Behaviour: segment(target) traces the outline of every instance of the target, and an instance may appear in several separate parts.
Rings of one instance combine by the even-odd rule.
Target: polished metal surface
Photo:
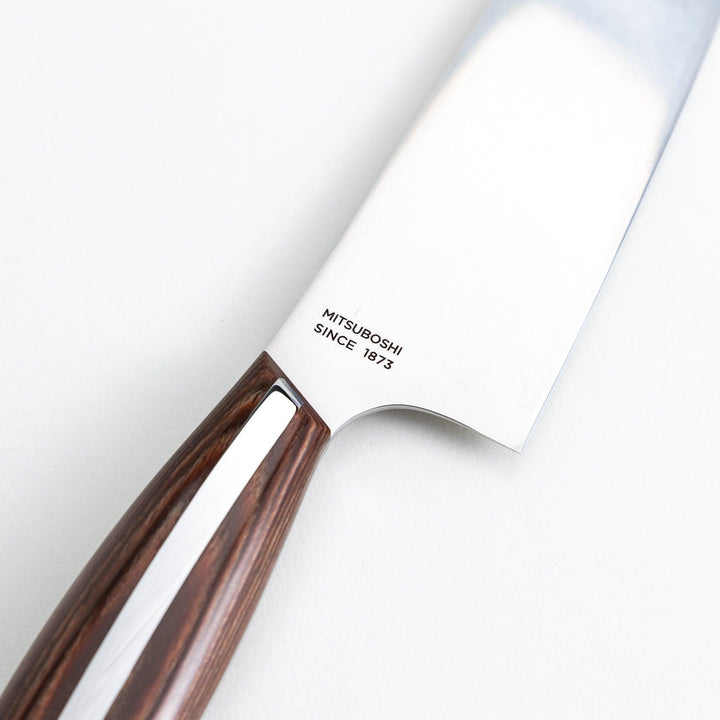
[[[260,404],[191,500],[135,587],[86,668],[57,720],[102,720],[110,709],[144,650],[192,569],[246,484],[287,426],[296,411],[296,405],[282,392],[274,391]]]
[[[388,406],[408,406],[446,416],[518,451],[523,446],[606,274],[683,103],[716,23],[720,0],[637,0],[627,3],[592,0],[499,0],[489,4],[445,81],[405,139],[341,241],[268,351],[334,430],[361,413]]]

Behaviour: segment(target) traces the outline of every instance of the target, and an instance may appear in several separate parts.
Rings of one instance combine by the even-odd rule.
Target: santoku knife
[[[517,451],[521,450],[605,276],[684,101],[720,11],[720,0],[636,2],[627,8],[592,0],[497,0],[490,5],[335,250],[277,336],[215,410],[162,469],[97,552],[46,625],[0,699],[0,718],[81,719],[199,717],[247,625],[317,460],[332,435],[358,415],[388,407],[415,408],[449,418]]]

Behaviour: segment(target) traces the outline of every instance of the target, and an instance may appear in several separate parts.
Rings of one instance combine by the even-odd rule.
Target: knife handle
[[[199,718],[246,627],[279,552],[312,471],[330,435],[328,427],[292,385],[267,353],[262,355],[161,470],[109,535],[59,604],[0,698],[0,717],[4,720],[138,720]]]

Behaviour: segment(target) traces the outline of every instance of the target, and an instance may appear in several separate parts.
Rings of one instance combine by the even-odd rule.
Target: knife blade
[[[509,420],[496,414],[491,406],[491,413],[487,418],[476,419],[467,414],[476,408],[475,406],[462,408],[460,407],[449,410],[445,409],[440,401],[436,406],[429,400],[416,400],[411,402],[409,399],[385,399],[382,395],[382,387],[378,390],[380,383],[375,381],[375,376],[371,375],[368,369],[363,366],[363,370],[366,371],[364,375],[358,375],[357,381],[360,386],[360,394],[368,403],[368,407],[363,408],[363,410],[371,409],[373,403],[379,405],[403,405],[416,406],[454,418],[468,425],[485,431],[488,436],[493,436],[509,445],[517,447],[521,444],[527,431],[528,421],[526,417],[521,417],[520,409],[526,410],[531,415],[537,412],[538,406],[543,401],[536,398],[528,397],[523,395],[517,403]],[[335,350],[335,356],[342,358],[355,358],[357,355],[338,355],[338,351],[343,352],[351,353],[357,348],[349,348],[348,344],[352,338],[348,335],[343,342],[342,336],[335,337],[332,336],[334,326],[339,326],[341,330],[351,330],[347,325],[349,318],[339,312],[334,311],[333,308],[321,308],[322,312],[319,317],[326,322],[323,323],[330,332],[324,335],[324,329],[319,332],[315,332],[313,325],[308,326],[302,315],[296,316],[290,321],[290,325],[283,331],[276,342],[271,347],[271,352],[278,356],[284,356],[286,352],[285,347],[289,344],[293,344],[293,338],[298,339],[296,335],[298,328],[305,328],[310,327],[314,333],[320,337],[321,341],[327,342],[329,346]],[[391,371],[397,369],[394,362],[395,358],[399,361],[401,356],[407,357],[407,347],[413,347],[413,342],[409,345],[402,345],[398,342],[394,342],[397,338],[382,333],[375,332],[381,325],[373,325],[366,321],[361,327],[355,322],[351,331],[356,335],[369,342],[367,348],[370,352],[366,355],[363,355],[363,359],[367,361],[368,366],[375,370],[376,368],[370,363],[375,363],[375,358],[371,355],[376,352],[373,348],[377,347],[379,351],[386,350],[395,357],[385,359],[394,361],[390,367],[384,367],[384,361],[376,363],[380,369]],[[410,378],[408,385],[412,387],[418,387],[419,381],[424,377],[428,377],[427,368],[440,368],[439,378],[456,373],[455,382],[466,389],[470,384],[467,378],[462,376],[462,368],[454,366],[449,370],[433,363],[441,358],[434,352],[434,348],[422,344],[422,336],[425,329],[429,327],[427,323],[424,325],[409,325],[411,338],[418,338],[419,346],[423,352],[424,358],[421,363],[429,363],[429,365],[422,365],[418,366],[424,371],[421,377]],[[491,367],[483,375],[487,382],[502,391],[507,390],[503,385],[504,374],[494,375],[489,371],[495,369]],[[321,415],[328,418],[332,427],[337,427],[347,419],[341,413],[335,412],[329,407]],[[370,276],[371,284],[371,289],[375,292],[368,297],[371,302],[377,295],[381,295],[382,302],[387,302],[387,297],[382,295],[382,293],[377,291],[377,286],[382,284],[368,273],[370,267],[363,267],[363,273],[366,278]],[[503,359],[512,359],[512,336],[502,336],[501,340],[503,356]],[[307,376],[303,375],[303,383],[308,389],[302,393],[315,395],[319,396],[314,388],[312,372],[307,371]],[[449,324],[450,334],[450,338],[442,338],[446,348],[452,349],[452,345],[447,343],[460,335],[458,326]],[[331,263],[338,262],[337,257],[345,247],[352,247],[354,229],[351,229],[350,234],[343,242]],[[302,351],[298,356],[298,361],[302,364],[295,370],[299,376],[304,370],[302,363],[306,362],[307,356],[305,349],[300,341],[296,343]],[[339,382],[328,383],[336,388],[340,383],[338,377],[341,379],[346,376],[341,373],[345,371],[332,370],[332,368],[323,366],[322,371],[328,373],[337,372],[341,372],[340,376],[334,377],[330,374],[329,378]],[[570,42],[571,38],[564,36],[561,31],[558,35],[553,36],[555,40],[561,40],[564,47]],[[392,273],[397,273],[402,270],[408,271],[405,261],[400,265],[391,266]],[[643,111],[649,107],[652,107],[652,103],[648,97],[643,96],[641,105]],[[545,316],[545,312],[531,318],[533,328]],[[300,313],[307,311],[311,314],[315,313],[315,309],[307,310],[309,306],[306,300],[300,307]],[[439,304],[437,298],[433,298],[432,293],[432,288],[419,297],[423,298],[427,297],[431,300],[436,299],[435,305]],[[468,263],[468,266],[477,267],[477,259],[481,261],[480,266],[486,265],[484,256],[479,258],[475,258],[473,263]],[[490,405],[495,398],[490,397],[484,397],[485,403],[485,407],[481,410],[486,413],[488,405]],[[545,385],[538,381],[543,388],[553,381],[546,376],[539,380],[544,381]],[[610,154],[606,157],[600,158],[602,160],[609,159],[616,162],[619,156]],[[382,257],[384,262],[387,258],[375,245],[377,253],[374,258]],[[428,190],[428,197],[439,190],[435,185]],[[360,224],[369,221],[362,219],[367,217],[365,209],[360,216]],[[467,280],[468,285],[474,285],[477,279],[473,276]],[[497,292],[500,292],[500,297],[504,297],[501,289],[494,287],[495,297],[498,297]],[[356,404],[351,410],[349,414],[357,414],[357,399]],[[382,194],[383,183],[387,183],[387,174],[380,186],[379,192]],[[656,150],[661,142],[656,135],[652,139],[657,143]],[[622,67],[619,78],[624,78],[626,69]],[[583,211],[592,210],[594,206],[582,206]],[[497,259],[493,257],[492,261],[502,265],[502,258]],[[462,327],[467,335],[468,330],[468,324],[466,321]],[[538,27],[538,20],[533,19],[531,27]],[[529,326],[523,326],[521,329],[521,334],[527,332]],[[315,287],[311,292],[311,300],[318,291]],[[462,229],[464,221],[462,217],[457,228]],[[379,391],[378,399],[372,397],[371,393]],[[629,100],[634,99],[631,93],[623,96]],[[409,176],[413,176],[412,161],[410,164]],[[425,313],[425,318],[429,317],[429,308],[424,308]],[[328,353],[327,358],[331,358],[330,362],[334,362],[336,358]],[[585,106],[586,98],[581,98],[581,108]],[[419,234],[415,236],[421,244],[424,241]],[[475,341],[471,341],[471,347],[474,348],[478,346]],[[362,378],[368,378],[368,384],[364,386]],[[294,391],[291,389],[286,392],[291,396],[294,396]],[[319,400],[312,403],[315,405],[321,405],[323,401]],[[445,156],[434,156],[438,162]],[[372,208],[373,201],[372,197],[367,206]],[[399,276],[392,274],[388,276],[390,280]],[[562,309],[564,302],[560,302],[556,307]],[[455,318],[444,318],[447,323]],[[492,352],[497,354],[497,348],[493,347]],[[422,153],[427,151],[426,146],[423,146]],[[418,232],[423,228],[419,226],[415,228]],[[478,357],[473,359],[479,363],[481,359]],[[524,379],[527,384],[532,384],[530,380]],[[556,32],[558,28],[554,26],[552,32]],[[491,275],[483,279],[492,280]],[[509,317],[516,317],[515,311]],[[537,163],[533,163],[531,167],[537,167]],[[408,316],[404,316],[402,320],[408,320]],[[437,337],[437,327],[433,333]],[[461,400],[466,400],[468,395],[465,395]],[[541,51],[537,57],[544,56]],[[380,315],[376,306],[375,313]],[[576,201],[580,202],[582,198],[578,197]],[[557,341],[557,337],[553,336],[553,341]],[[613,90],[618,89],[613,83]],[[500,397],[500,404],[502,404],[503,397]],[[371,215],[370,224],[374,222]],[[423,313],[415,313],[420,317]],[[390,193],[394,192],[391,185]],[[349,289],[343,285],[343,290]],[[309,335],[310,338],[315,339],[313,335]],[[427,322],[421,317],[419,318],[424,322]],[[517,420],[517,427],[513,424]],[[342,278],[347,278],[347,275],[343,275]],[[556,358],[555,365],[559,364]],[[317,385],[317,377],[315,377],[315,382]],[[377,353],[382,356],[382,351]],[[560,65],[555,69],[561,69]],[[524,275],[523,280],[528,279]],[[322,288],[319,292],[325,292]],[[291,363],[290,358],[286,362]],[[504,366],[499,370],[505,370]],[[406,182],[401,185],[407,186]],[[412,135],[410,141],[412,145]],[[537,181],[537,177],[532,179]],[[350,301],[355,301],[352,297]],[[524,353],[519,353],[524,357]],[[561,140],[564,136],[560,135]],[[319,279],[322,281],[324,276]],[[453,353],[447,353],[449,356]],[[245,433],[244,429],[241,435]],[[286,337],[290,338],[289,342]],[[397,388],[394,384],[392,387]],[[596,162],[599,158],[595,158]],[[513,233],[513,237],[517,235]],[[408,272],[412,272],[411,268]],[[590,294],[594,295],[594,291]],[[477,297],[473,294],[473,298]],[[486,392],[488,388],[484,388]],[[486,427],[483,423],[487,423]],[[520,436],[520,440],[516,439]],[[410,217],[406,215],[405,218]]]

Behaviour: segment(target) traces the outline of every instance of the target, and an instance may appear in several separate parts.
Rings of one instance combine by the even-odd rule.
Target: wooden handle
[[[181,718],[199,718],[246,627],[279,552],[312,471],[331,431],[302,397],[265,352],[163,468],[120,521],[65,596],[28,653],[0,699],[0,717],[4,720],[139,720]]]

